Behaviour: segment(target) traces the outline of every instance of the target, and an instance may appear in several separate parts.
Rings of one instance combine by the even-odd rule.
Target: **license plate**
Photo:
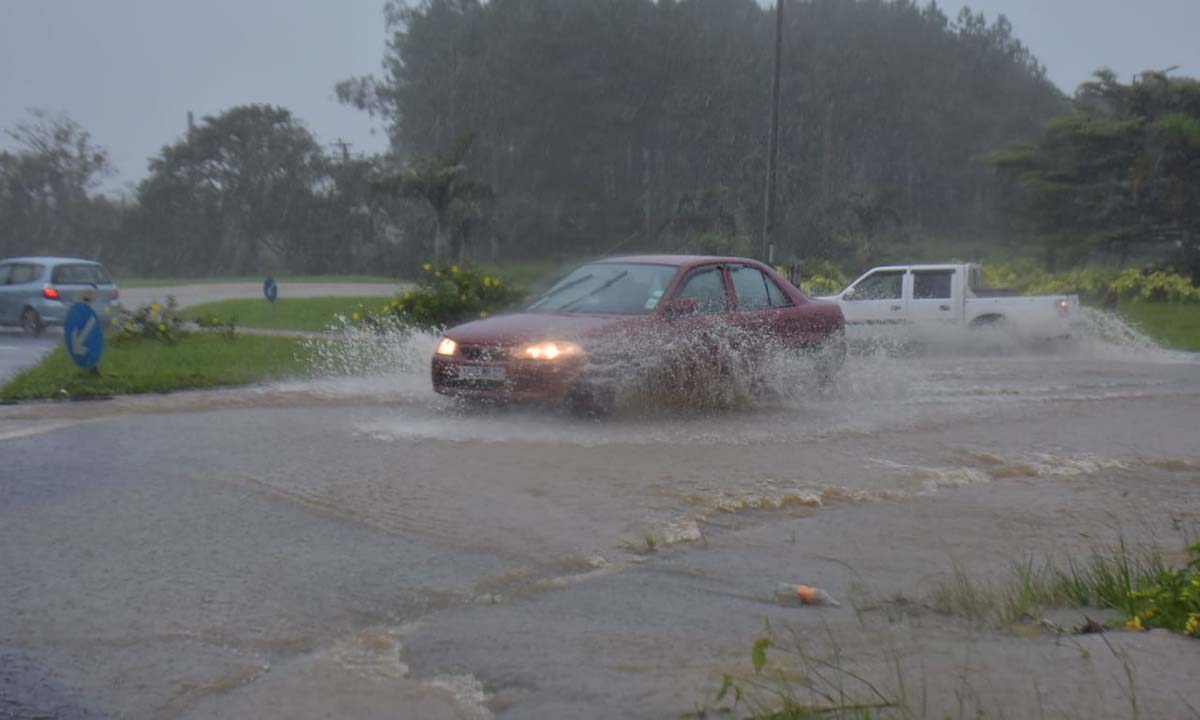
[[[504,382],[507,378],[506,369],[502,366],[470,365],[458,365],[454,367],[455,377],[460,380],[473,381],[498,382]]]

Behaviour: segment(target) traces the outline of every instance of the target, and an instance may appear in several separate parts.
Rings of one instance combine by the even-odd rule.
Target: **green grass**
[[[479,266],[486,271],[503,279],[510,284],[524,289],[533,294],[546,290],[554,282],[586,261],[582,259],[569,260],[547,259],[546,260],[506,263],[483,263]]]
[[[120,288],[163,287],[196,284],[241,283],[263,283],[265,276],[194,277],[160,278],[123,278],[119,277],[115,280]],[[275,279],[281,283],[373,283],[398,284],[405,281],[394,277],[367,275],[300,275],[298,276],[279,276]]]
[[[175,346],[152,340],[136,340],[107,343],[98,374],[83,371],[75,365],[61,346],[35,366],[19,374],[0,389],[0,399],[12,400],[84,398],[136,393],[166,392],[183,389],[254,383],[304,374],[306,367],[303,358],[302,340],[295,338],[239,335],[232,342],[214,334],[196,333],[184,336]]]
[[[220,301],[192,306],[180,312],[185,319],[192,320],[202,317],[215,317],[227,321],[235,317],[237,327],[303,331],[321,331],[327,329],[338,315],[349,316],[361,307],[377,309],[391,300],[391,296],[356,297],[280,298],[273,305],[262,299]]]
[[[1127,321],[1139,327],[1157,342],[1166,347],[1200,353],[1200,305],[1152,303],[1125,303],[1119,306],[1119,312]]]
[[[928,605],[935,610],[1001,628],[1035,620],[1040,611],[1055,607],[1090,607],[1115,609],[1128,618],[1137,614],[1141,604],[1131,593],[1155,586],[1168,567],[1159,553],[1149,548],[1133,549],[1122,540],[1114,548],[1094,548],[1088,557],[1080,558],[1069,557],[1065,565],[1046,559],[1040,561],[1027,557],[1013,564],[1009,577],[998,583],[972,578],[959,567],[955,567],[950,577],[936,584],[928,596]]]

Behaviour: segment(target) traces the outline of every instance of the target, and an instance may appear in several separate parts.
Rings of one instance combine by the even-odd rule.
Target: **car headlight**
[[[582,349],[574,343],[568,342],[543,342],[523,347],[519,353],[520,357],[531,359],[549,360],[577,356],[582,353]]]
[[[457,346],[456,342],[449,338],[443,337],[439,343],[436,350],[437,355],[444,356],[451,356],[455,354]]]

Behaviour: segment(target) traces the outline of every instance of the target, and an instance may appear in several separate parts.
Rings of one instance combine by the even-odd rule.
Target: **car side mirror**
[[[693,298],[676,298],[669,303],[666,308],[665,313],[667,317],[681,317],[696,314],[699,309],[699,303],[697,299]]]

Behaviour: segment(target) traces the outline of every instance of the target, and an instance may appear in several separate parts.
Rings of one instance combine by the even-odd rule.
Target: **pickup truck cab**
[[[1069,295],[1043,296],[1020,296],[1009,290],[984,288],[981,267],[975,263],[876,267],[863,274],[838,295],[824,298],[840,304],[848,329],[855,335],[886,333],[891,334],[935,331],[941,328],[1002,329],[1008,334],[1027,339],[1067,338],[1077,317],[1078,297]]]

